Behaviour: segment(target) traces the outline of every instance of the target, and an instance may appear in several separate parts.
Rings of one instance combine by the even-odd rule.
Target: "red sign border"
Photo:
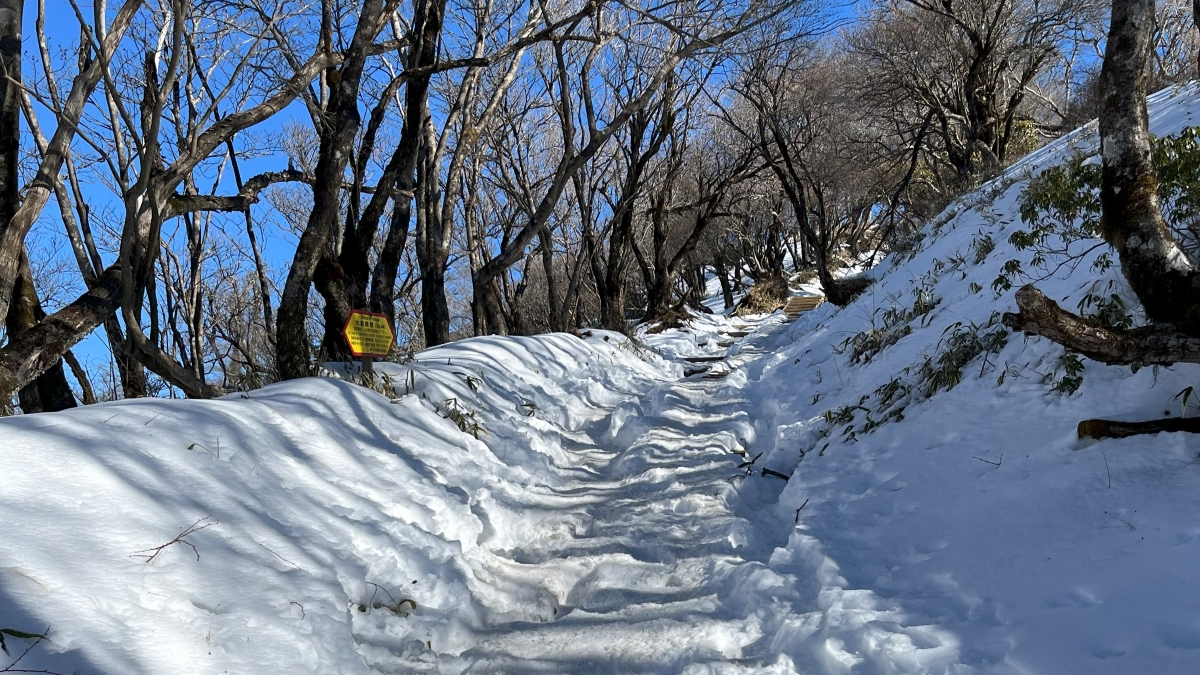
[[[353,356],[360,358],[377,358],[382,359],[387,358],[388,354],[370,353],[362,353],[355,351],[351,344],[347,331],[356,314],[378,317],[385,319],[386,324],[387,315],[381,313],[355,309],[351,311],[350,316],[344,326],[342,332],[348,348]],[[395,334],[388,323],[388,328],[391,335],[391,340],[389,344],[389,352],[395,341]]]

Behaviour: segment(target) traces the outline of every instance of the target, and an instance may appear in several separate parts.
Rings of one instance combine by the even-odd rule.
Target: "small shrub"
[[[1008,342],[1008,330],[999,323],[999,314],[994,314],[989,321],[981,326],[972,323],[965,325],[958,321],[944,331],[942,340],[939,344],[940,352],[928,358],[920,368],[919,375],[925,397],[931,397],[941,390],[949,391],[962,381],[962,370],[977,357],[1001,351]]]
[[[1011,289],[1013,285],[1013,278],[1023,276],[1023,271],[1020,261],[1016,259],[1011,259],[1005,263],[1000,275],[992,282],[991,287],[997,296]]]
[[[773,277],[755,283],[733,311],[733,315],[738,317],[750,315],[771,313],[783,307],[791,293],[785,277]]]
[[[358,380],[360,385],[383,395],[391,399],[400,398],[391,376],[385,373],[381,373],[373,371],[362,371],[359,375]]]
[[[919,319],[924,326],[925,317],[940,303],[941,299],[933,295],[929,287],[924,285],[914,290],[914,301],[912,307],[907,309],[896,306],[884,310],[880,316],[881,323],[844,340],[835,351],[840,354],[848,351],[850,355],[849,360],[851,364],[869,363],[874,357],[903,338],[912,333],[911,323]]]
[[[843,427],[841,436],[857,441],[857,435],[870,432],[890,422],[903,420],[905,411],[910,404],[930,398],[943,390],[949,390],[962,381],[964,369],[982,355],[984,360],[980,373],[981,378],[988,367],[987,355],[999,353],[1007,344],[1008,331],[1000,322],[999,314],[995,313],[983,325],[954,323],[944,331],[936,353],[926,358],[922,364],[904,369],[903,373],[861,398],[857,405],[843,405],[826,411],[823,415],[825,426],[816,433],[816,442],[828,437],[837,427]],[[915,374],[915,381],[907,381],[904,376]],[[859,412],[863,413],[861,426],[857,426]],[[998,387],[1005,380],[1002,375],[997,382]]]
[[[1114,329],[1127,329],[1132,328],[1134,323],[1132,314],[1126,307],[1124,300],[1117,294],[1111,292],[1115,283],[1110,280],[1106,286],[1106,294],[1100,294],[1095,292],[1098,281],[1080,302],[1077,307],[1079,314],[1090,322],[1099,326]]]
[[[990,235],[986,234],[981,231],[977,237],[972,241],[972,249],[975,251],[974,262],[977,265],[985,261],[987,257],[995,248],[996,244],[994,240]]]
[[[1083,377],[1084,365],[1078,354],[1067,352],[1059,360],[1059,364],[1064,374],[1061,378],[1054,382],[1051,391],[1061,395],[1068,396],[1076,392],[1083,383]]]
[[[481,433],[487,433],[476,419],[474,411],[468,409],[456,398],[449,398],[438,408],[438,412],[445,418],[455,423],[462,432],[467,433],[478,439]]]

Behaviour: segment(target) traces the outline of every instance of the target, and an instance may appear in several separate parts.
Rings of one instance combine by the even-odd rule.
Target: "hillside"
[[[1083,361],[1079,375],[1068,370],[1063,349],[1043,339],[1026,339],[995,324],[999,313],[1016,310],[1012,292],[1030,279],[1014,278],[1011,290],[993,287],[1009,260],[1018,260],[1046,294],[1073,310],[1088,293],[1117,293],[1136,314],[1137,303],[1115,266],[1102,274],[1090,269],[1097,250],[1079,265],[1042,278],[1028,251],[1017,251],[1007,240],[1021,225],[1018,200],[1031,174],[1074,156],[1098,153],[1094,124],[1033,154],[938,218],[912,254],[893,256],[872,272],[880,281],[848,308],[821,307],[795,324],[777,341],[778,351],[754,364],[749,385],[775,431],[757,445],[768,465],[793,475],[776,508],[782,517],[801,511],[797,529],[772,561],[799,578],[815,579],[806,596],[824,610],[815,621],[780,632],[779,648],[836,673],[842,667],[856,672],[1181,673],[1200,669],[1200,629],[1194,609],[1200,598],[1192,567],[1200,545],[1194,513],[1200,505],[1200,439],[1181,433],[1088,443],[1076,440],[1076,423],[1092,417],[1139,420],[1182,414],[1180,392],[1200,381],[1200,366],[1132,369]],[[1195,86],[1158,93],[1149,100],[1153,134],[1167,137],[1200,122],[1200,99]]]
[[[0,629],[10,629],[0,664],[63,673],[859,673],[1008,674],[1191,673],[1200,670],[1200,585],[1193,579],[1200,546],[1200,440],[1180,433],[1087,443],[1076,440],[1075,424],[1087,417],[1146,419],[1183,412],[1176,394],[1200,381],[1197,365],[1137,371],[1084,361],[1079,373],[1051,342],[1010,334],[995,322],[1023,280],[993,285],[1014,258],[1033,274],[1033,261],[1007,241],[1021,225],[1018,202],[1031,174],[1097,148],[1094,126],[1036,152],[935,219],[908,251],[891,255],[869,273],[878,281],[846,309],[825,304],[789,324],[778,314],[747,319],[704,314],[686,327],[630,339],[601,331],[522,338],[476,338],[421,352],[410,364],[381,364],[378,392],[331,377],[297,381],[212,401],[137,400],[0,420]],[[1115,268],[1098,273],[1086,262],[1038,281],[1039,288],[1071,309],[1098,287],[1137,307]],[[1200,121],[1200,91],[1193,87],[1162,92],[1150,99],[1154,133],[1167,136]],[[686,358],[720,357],[705,374]]]

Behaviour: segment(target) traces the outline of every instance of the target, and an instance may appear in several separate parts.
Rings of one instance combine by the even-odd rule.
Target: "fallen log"
[[[1157,420],[1138,422],[1129,422],[1095,419],[1084,420],[1079,423],[1077,430],[1079,438],[1091,438],[1096,439],[1129,437],[1134,435],[1153,434],[1161,432],[1177,432],[1200,433],[1200,417],[1195,418],[1166,418]]]

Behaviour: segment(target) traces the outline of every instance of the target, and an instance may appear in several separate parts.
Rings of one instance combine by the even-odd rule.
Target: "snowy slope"
[[[996,313],[1015,310],[1013,294],[1025,280],[1015,279],[1012,289],[997,293],[991,287],[1008,260],[1017,259],[1032,273],[1031,253],[1014,250],[1007,237],[1021,226],[1017,202],[1030,174],[1072,156],[1097,152],[1094,125],[1031,155],[984,189],[947,209],[913,257],[893,256],[873,272],[879,283],[841,312],[827,305],[803,317],[775,342],[779,350],[754,364],[749,387],[777,431],[762,447],[769,465],[794,475],[775,510],[779,518],[797,517],[799,527],[772,559],[772,570],[814,580],[807,597],[817,609],[810,618],[782,630],[774,643],[804,672],[1141,673],[1200,673],[1200,514],[1200,438],[1182,433],[1085,443],[1076,440],[1076,422],[1093,417],[1138,420],[1181,414],[1178,392],[1200,382],[1200,366],[1132,370],[1084,361],[1083,385],[1071,396],[1050,392],[1065,373],[1059,360],[1065,351],[1047,340],[1010,334],[1000,352],[974,357],[961,371],[961,384],[925,397],[922,365],[951,349],[954,333],[978,325],[985,336]],[[882,323],[888,308],[912,308],[920,291],[937,306],[908,325],[912,330],[863,364],[841,343]],[[1086,263],[1036,282],[1042,291],[1072,310],[1097,281],[1112,285],[1131,308],[1137,305],[1115,267],[1101,276]],[[1194,86],[1157,93],[1150,102],[1153,133],[1166,136],[1200,122],[1200,93]],[[981,235],[990,235],[996,248],[976,263]],[[889,410],[902,409],[902,420],[887,419]]]

